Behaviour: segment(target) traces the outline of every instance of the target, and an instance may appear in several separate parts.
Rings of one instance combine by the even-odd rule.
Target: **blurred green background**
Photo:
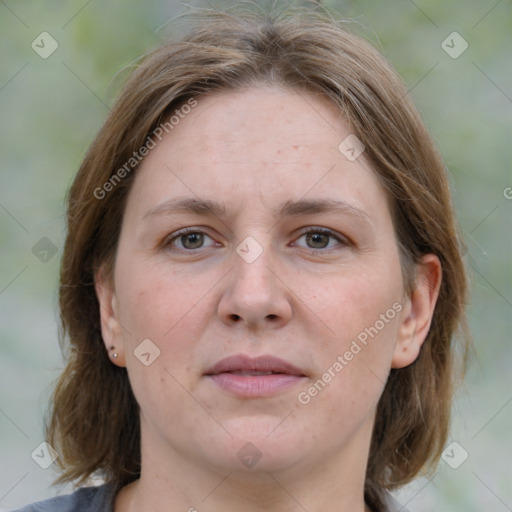
[[[176,1],[52,1],[0,0],[0,89],[1,117],[0,252],[1,256],[0,297],[1,324],[0,333],[0,510],[7,510],[57,493],[50,485],[56,474],[38,467],[30,455],[43,440],[42,423],[51,384],[63,366],[57,340],[57,292],[58,268],[65,234],[63,199],[87,147],[103,121],[129,66],[137,57],[165,41],[176,24],[167,22],[187,8]],[[476,348],[465,387],[458,393],[449,443],[456,440],[469,456],[456,470],[442,460],[434,477],[421,479],[397,493],[397,498],[413,512],[437,510],[471,512],[512,510],[511,470],[512,392],[510,367],[512,360],[512,187],[511,156],[512,83],[511,66],[512,38],[512,2],[508,0],[474,0],[447,2],[440,0],[389,0],[384,2],[331,0],[324,3],[352,22],[353,29],[372,41],[401,73],[435,138],[451,171],[454,196],[467,247],[467,260],[472,272],[472,299],[468,309]],[[441,43],[455,31],[468,43],[468,48],[455,59],[444,50]],[[39,34],[47,31],[59,46],[49,57],[52,42],[47,35],[42,49]],[[190,3],[207,8],[206,1]]]

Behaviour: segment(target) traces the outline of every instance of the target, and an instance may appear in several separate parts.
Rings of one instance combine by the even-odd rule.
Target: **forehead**
[[[227,205],[234,210],[275,210],[277,204],[309,197],[349,200],[356,207],[376,213],[382,208],[387,209],[387,196],[363,154],[356,159],[350,159],[340,148],[340,143],[353,135],[341,116],[338,108],[323,96],[308,92],[265,87],[240,91],[224,91],[197,98],[197,106],[181,116],[171,130],[144,159],[138,171],[129,202],[137,210],[147,209],[173,197],[192,197],[215,200]]]

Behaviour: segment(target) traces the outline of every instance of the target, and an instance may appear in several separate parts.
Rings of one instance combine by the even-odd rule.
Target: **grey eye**
[[[315,229],[311,229],[300,236],[297,240],[297,245],[306,248],[315,250],[330,249],[340,245],[342,246],[347,245],[344,239],[339,237],[336,233],[317,228]]]
[[[204,234],[197,232],[191,232],[193,233],[188,233],[179,237],[182,246],[186,249],[195,249],[199,248],[203,245],[204,241]]]
[[[306,241],[309,247],[316,249],[326,248],[329,243],[329,239],[333,237],[326,233],[311,232],[306,234]]]

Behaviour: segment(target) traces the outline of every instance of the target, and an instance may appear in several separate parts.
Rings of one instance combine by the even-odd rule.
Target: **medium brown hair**
[[[341,23],[311,9],[289,9],[278,15],[247,10],[239,14],[211,12],[199,20],[182,40],[164,45],[146,56],[131,76],[87,153],[68,195],[68,231],[61,268],[60,303],[64,347],[68,363],[57,384],[47,425],[47,439],[58,450],[62,473],[58,481],[85,481],[93,472],[119,486],[137,478],[140,472],[140,433],[137,403],[132,393],[126,370],[110,363],[102,339],[98,304],[93,277],[102,264],[111,276],[126,199],[137,168],[136,164],[99,199],[97,192],[137,153],[161,122],[192,98],[220,90],[232,90],[267,84],[322,94],[339,107],[340,115],[366,147],[365,155],[388,192],[405,283],[411,289],[415,265],[423,254],[433,253],[441,259],[443,278],[431,328],[417,360],[406,368],[392,370],[378,405],[366,476],[365,499],[378,508],[381,491],[405,484],[423,470],[435,467],[447,438],[454,381],[463,369],[468,340],[464,312],[467,282],[445,166],[402,81],[383,57],[365,40],[351,33]],[[462,336],[454,336],[460,327]]]

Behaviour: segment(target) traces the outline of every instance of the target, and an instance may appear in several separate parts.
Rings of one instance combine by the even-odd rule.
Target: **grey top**
[[[80,488],[70,495],[59,496],[35,503],[24,507],[13,512],[114,512],[113,506],[116,493],[112,486],[106,484],[100,486]]]
[[[101,486],[80,488],[71,495],[61,496],[53,498],[26,506],[13,512],[114,512],[114,500],[116,493],[114,488],[106,484]],[[387,510],[381,512],[407,512],[407,509],[400,504],[390,495],[387,496]]]

